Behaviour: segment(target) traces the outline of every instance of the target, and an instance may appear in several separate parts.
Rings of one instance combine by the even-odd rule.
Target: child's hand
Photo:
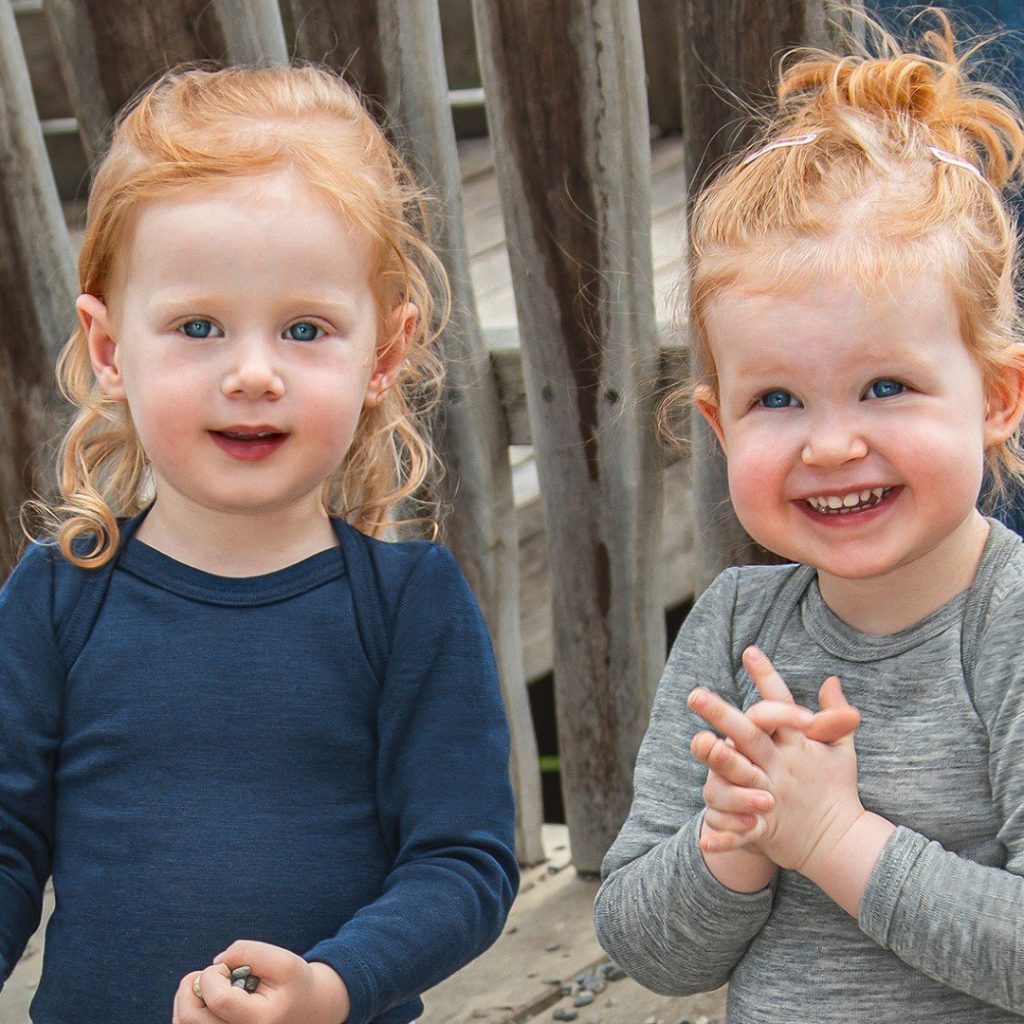
[[[752,845],[784,869],[805,870],[811,860],[826,853],[864,811],[856,789],[856,760],[851,734],[859,722],[859,715],[846,701],[836,676],[826,680],[819,694],[823,711],[818,716],[798,715],[788,689],[765,655],[754,647],[744,652],[744,663],[765,700],[744,713],[702,688],[692,693],[689,706],[725,735],[725,741],[704,732],[693,739],[692,751],[710,770],[704,796],[709,808],[700,844],[706,853],[721,852]],[[788,717],[784,709],[787,703],[793,708]]]
[[[757,814],[774,806],[774,798],[766,788],[767,780],[758,767],[737,750],[732,738],[723,739],[710,732],[699,732],[691,741],[691,752],[709,770],[703,793],[707,809],[701,838],[704,851],[719,853],[746,847],[750,853],[759,852],[751,833],[757,825]],[[744,661],[764,699],[744,712],[752,725],[770,737],[783,728],[800,730],[806,737],[830,744],[854,733],[859,724],[859,713],[844,701],[833,703],[827,695],[818,714],[796,705],[788,688],[767,657],[755,647],[744,652]],[[751,730],[750,738],[756,741],[756,734]]]
[[[175,998],[172,1024],[342,1024],[349,1015],[348,993],[339,975],[324,963],[309,963],[286,949],[265,943],[241,940],[236,942],[215,958],[212,965],[201,972],[192,972],[182,979]],[[231,986],[229,979],[231,968],[242,964],[249,965],[261,981],[253,993]],[[196,994],[194,987],[197,978],[202,996]]]

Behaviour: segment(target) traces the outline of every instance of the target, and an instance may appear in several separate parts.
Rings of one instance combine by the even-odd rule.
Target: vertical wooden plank
[[[22,543],[17,515],[22,502],[50,482],[43,472],[41,445],[56,432],[58,404],[52,366],[72,324],[75,274],[71,248],[44,145],[13,11],[9,2],[0,2],[0,511],[0,580],[6,576]]]
[[[64,76],[88,157],[94,161],[103,153],[113,115],[140,89],[175,64],[209,59],[236,64],[286,63],[288,56],[278,0],[114,0],[43,0],[43,8],[55,42]]]
[[[636,3],[619,0],[567,0],[547,6],[529,0],[474,0],[478,45],[505,218],[552,571],[556,699],[563,788],[574,861],[580,873],[596,873],[630,806],[632,768],[664,657],[664,629],[656,582],[660,520],[660,473],[653,427],[653,399],[645,383],[656,379],[657,360],[650,246],[650,152],[639,17]]]
[[[478,324],[465,239],[458,160],[449,107],[437,0],[369,0],[355,5],[337,0],[291,0],[299,56],[330,62],[382,106],[392,137],[423,183],[429,185],[440,201],[432,225],[432,240],[448,271],[454,299],[452,317],[441,343],[448,376],[441,447],[447,473],[441,487],[452,511],[446,525],[447,539],[480,602],[494,642],[513,741],[511,770],[517,805],[517,853],[523,863],[536,863],[545,856],[541,842],[542,806],[538,757],[524,674],[519,613],[518,549],[507,438],[496,381]]]
[[[710,175],[729,154],[750,141],[752,131],[736,99],[764,101],[772,92],[778,55],[792,46],[829,43],[825,0],[680,0],[681,76],[685,166],[691,202]],[[696,592],[700,593],[726,566],[776,560],[748,536],[733,514],[729,498],[725,463],[716,441],[696,409],[692,415],[694,506],[697,547],[695,552]]]

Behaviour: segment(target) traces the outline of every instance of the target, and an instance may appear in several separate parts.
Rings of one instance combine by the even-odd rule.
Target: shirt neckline
[[[989,519],[990,529],[976,573],[971,585],[912,626],[892,634],[876,635],[862,632],[847,624],[828,608],[821,595],[816,572],[808,568],[809,578],[808,585],[800,604],[801,619],[808,635],[827,651],[848,661],[861,663],[887,659],[899,655],[920,645],[962,620],[972,589],[978,586],[991,586],[991,569],[999,560],[1007,544],[1017,543],[1017,537],[1001,524]]]
[[[229,606],[248,606],[283,601],[308,591],[345,574],[345,564],[340,546],[333,546],[273,572],[247,577],[228,577],[206,572],[181,562],[130,535],[119,555],[118,568],[143,581],[180,596],[210,604]]]

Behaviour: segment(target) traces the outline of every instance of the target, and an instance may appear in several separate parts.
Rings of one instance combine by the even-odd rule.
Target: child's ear
[[[725,438],[720,419],[720,409],[718,400],[712,388],[704,383],[696,387],[694,391],[694,403],[717,437],[721,446],[725,451]]]
[[[368,384],[364,402],[364,408],[372,408],[379,404],[386,392],[395,382],[411,347],[412,337],[419,315],[418,307],[411,303],[405,303],[391,311],[388,319],[387,338],[382,346]]]
[[[984,441],[986,449],[996,446],[1011,436],[1019,424],[1024,413],[1024,343],[1015,343],[1006,351],[1013,363],[999,367],[996,378],[989,386],[986,398]]]
[[[76,310],[86,336],[93,372],[101,389],[108,398],[124,401],[125,394],[119,362],[117,344],[112,334],[109,309],[103,301],[95,296],[87,293],[79,296],[76,302]]]

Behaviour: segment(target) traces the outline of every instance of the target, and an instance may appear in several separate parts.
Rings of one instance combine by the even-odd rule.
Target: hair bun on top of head
[[[1018,107],[1008,95],[993,84],[971,79],[969,72],[973,57],[992,39],[975,40],[960,52],[949,16],[938,8],[927,8],[914,19],[915,23],[928,16],[938,25],[921,34],[921,52],[904,52],[892,35],[865,16],[877,56],[864,52],[849,57],[816,50],[793,51],[793,62],[784,67],[777,91],[786,134],[824,131],[838,122],[858,115],[885,122],[890,144],[898,148],[923,142],[937,159],[977,172],[999,190],[1021,171],[1024,143]]]
[[[1024,131],[1016,104],[998,88],[973,77],[982,40],[958,46],[948,15],[930,8],[933,25],[909,51],[868,18],[870,52],[861,44],[854,56],[817,50],[795,51],[783,64],[778,90],[779,109],[763,123],[758,141],[696,196],[690,220],[690,265],[685,314],[701,383],[717,388],[717,373],[708,333],[708,312],[722,291],[750,286],[763,293],[808,288],[825,279],[865,288],[898,286],[924,274],[942,273],[960,310],[964,341],[992,387],[1005,367],[1021,363],[1017,341],[1022,335],[1014,284],[1017,248],[1017,226],[999,190],[1021,171]],[[988,468],[996,485],[1007,474],[1024,477],[1024,459],[1016,435],[987,452]]]

